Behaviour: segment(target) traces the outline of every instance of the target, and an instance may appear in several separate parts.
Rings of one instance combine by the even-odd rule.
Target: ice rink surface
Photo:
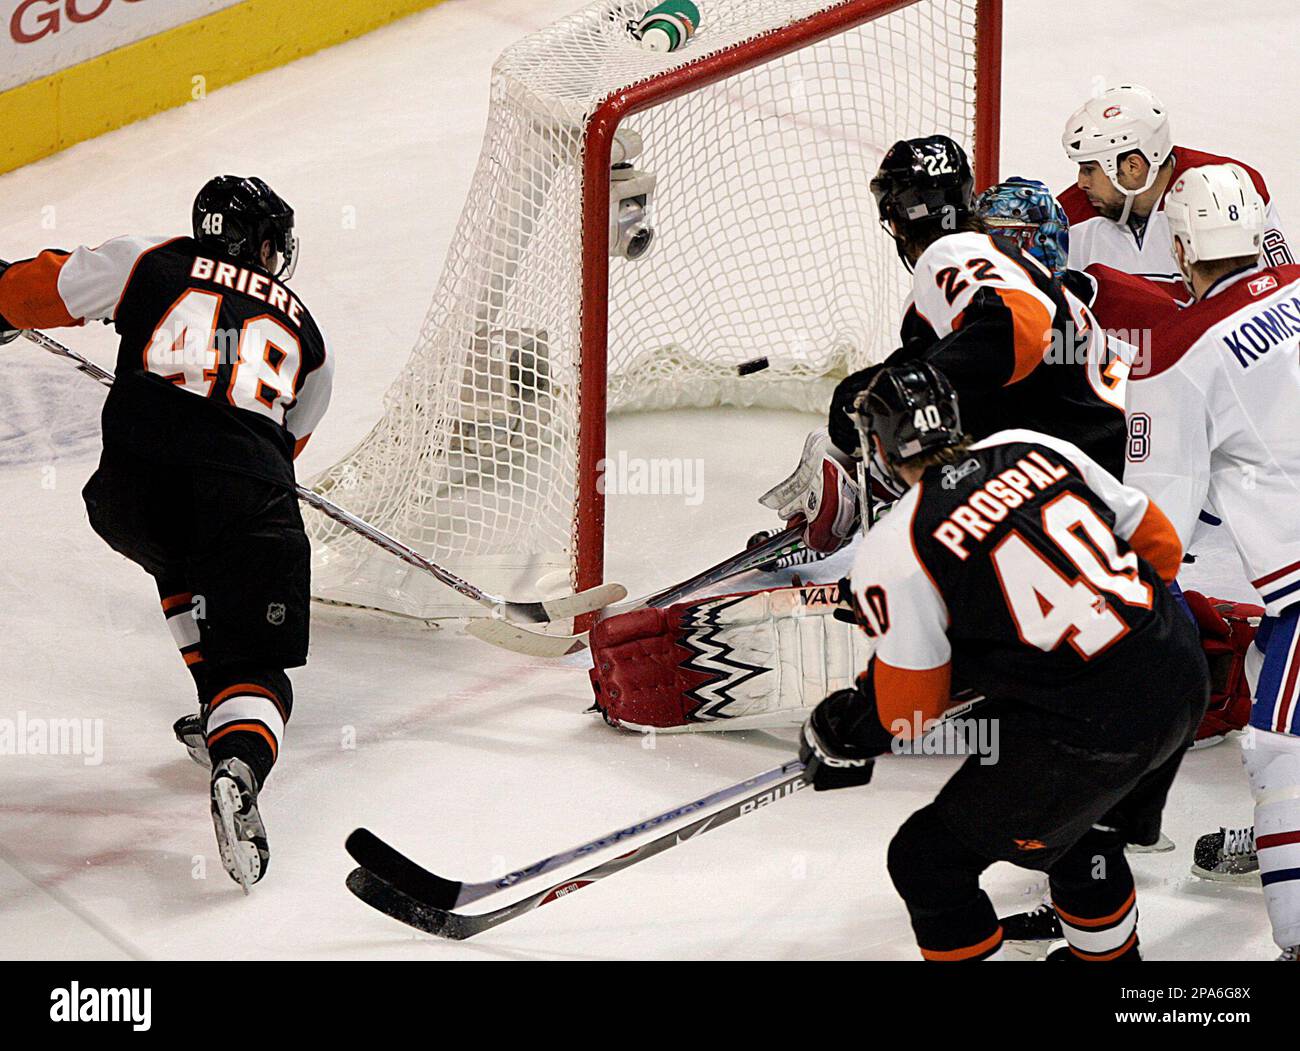
[[[884,761],[869,789],[797,797],[465,944],[420,936],[358,903],[344,890],[346,832],[363,823],[443,874],[480,880],[781,763],[792,751],[793,732],[645,738],[613,731],[583,712],[591,698],[581,660],[557,666],[487,650],[453,625],[438,631],[373,615],[317,610],[310,666],[294,674],[296,703],[282,758],[262,798],[273,854],[268,878],[245,900],[216,860],[204,776],[171,738],[170,722],[192,708],[192,693],[143,572],[107,550],[87,527],[79,493],[97,458],[99,388],[22,340],[0,350],[0,718],[103,720],[102,757],[0,756],[0,956],[71,958],[917,958],[904,911],[885,874],[885,846],[903,818],[930,799],[956,761],[918,758]],[[305,254],[294,285],[331,340],[338,364],[334,406],[300,465],[304,478],[333,462],[367,431],[417,335],[479,151],[492,61],[507,42],[570,11],[579,0],[450,0],[440,7],[0,178],[0,253],[11,259],[127,233],[187,233],[193,193],[213,173],[261,174],[295,205]],[[1058,144],[1063,121],[1100,79],[1147,84],[1167,103],[1178,143],[1237,156],[1263,170],[1285,219],[1300,217],[1300,179],[1289,121],[1300,99],[1292,69],[1267,58],[1300,31],[1300,8],[1277,0],[1229,10],[1208,0],[1073,5],[1006,2],[1002,170],[1066,186],[1073,174]],[[728,554],[753,530],[772,523],[754,498],[792,467],[811,419],[793,413],[721,411],[614,420],[609,449],[705,459],[705,500],[688,508],[681,497],[613,499],[610,510],[610,576],[638,589],[675,580]],[[1188,876],[1191,846],[1199,832],[1250,821],[1251,805],[1234,743],[1189,756],[1165,820],[1178,851],[1134,859],[1148,959],[1262,959],[1274,956],[1259,888],[1205,884]],[[999,909],[1032,906],[1044,882],[1037,875],[999,864],[984,881]],[[1221,551],[1195,569],[1211,593],[1250,599],[1230,556]],[[113,333],[100,327],[58,334],[105,365],[113,362]]]

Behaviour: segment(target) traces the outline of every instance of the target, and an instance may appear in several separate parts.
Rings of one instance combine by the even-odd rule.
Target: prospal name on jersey
[[[253,297],[281,311],[297,325],[301,325],[303,306],[286,288],[267,275],[236,266],[227,262],[217,262],[207,257],[197,256],[194,261],[190,275],[193,279],[210,282]]]
[[[965,546],[967,538],[980,541],[992,531],[995,524],[1005,518],[1009,511],[1020,506],[1033,497],[1036,491],[1043,491],[1069,475],[1065,467],[1053,464],[1039,451],[1034,450],[1016,462],[1016,466],[1005,469],[976,491],[950,514],[932,533],[933,537],[961,560],[966,560],[970,553]]]

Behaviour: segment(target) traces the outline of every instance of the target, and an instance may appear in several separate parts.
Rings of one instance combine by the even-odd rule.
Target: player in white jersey
[[[1231,163],[1187,170],[1173,184],[1165,203],[1177,263],[1196,302],[1156,335],[1149,363],[1134,369],[1127,391],[1129,434],[1125,481],[1143,490],[1164,509],[1185,544],[1207,496],[1215,504],[1264,603],[1265,615],[1247,666],[1254,692],[1250,723],[1241,746],[1256,803],[1255,825],[1260,870],[1276,941],[1293,956],[1300,941],[1300,629],[1300,436],[1296,425],[1300,394],[1300,265],[1269,266],[1264,247],[1268,223],[1266,206],[1247,171]]]
[[[1098,263],[1155,281],[1177,298],[1186,299],[1164,205],[1170,187],[1191,167],[1222,163],[1238,163],[1251,179],[1267,208],[1262,250],[1269,265],[1283,265],[1294,261],[1262,175],[1253,169],[1229,158],[1174,145],[1166,109],[1151,92],[1134,84],[1109,89],[1080,108],[1068,120],[1061,140],[1068,157],[1080,167],[1076,183],[1059,196],[1070,222],[1070,267],[1079,271]]]

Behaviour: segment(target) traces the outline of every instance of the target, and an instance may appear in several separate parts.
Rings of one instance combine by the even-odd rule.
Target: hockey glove
[[[1196,621],[1211,674],[1211,690],[1209,706],[1195,736],[1194,748],[1217,744],[1233,731],[1243,729],[1249,720],[1252,702],[1251,687],[1246,675],[1245,663],[1263,614],[1261,606],[1210,598],[1194,591],[1185,591],[1183,596]]]
[[[841,380],[833,393],[828,422],[828,434],[835,447],[845,456],[855,457],[860,455],[860,437],[851,414],[858,396],[869,387],[882,365],[872,365]]]
[[[790,525],[805,523],[804,543],[811,550],[827,556],[851,541],[859,519],[858,494],[853,461],[834,448],[825,429],[819,429],[810,433],[806,440],[798,467],[790,476],[762,496],[759,503],[774,510]]]
[[[819,791],[864,785],[870,782],[876,757],[890,750],[893,737],[880,722],[874,697],[867,697],[856,687],[833,692],[821,702],[804,725],[801,735],[799,757],[806,764],[805,781]]]

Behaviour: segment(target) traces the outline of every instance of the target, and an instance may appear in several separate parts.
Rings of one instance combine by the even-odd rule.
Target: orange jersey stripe
[[[279,697],[272,691],[259,685],[248,683],[239,683],[220,691],[212,701],[209,710],[213,710],[226,700],[233,696],[259,696],[270,700],[275,705],[281,716],[287,723],[288,719]]]
[[[1126,953],[1136,944],[1137,933],[1135,930],[1120,948],[1107,953],[1099,954],[1088,953],[1077,949],[1071,946],[1070,951],[1078,959],[1090,962],[1105,962],[1113,960]]]
[[[267,728],[258,723],[233,723],[225,726],[207,738],[209,748],[223,737],[232,732],[250,732],[259,734],[266,740],[271,749],[273,760],[278,754],[278,746],[274,737]]]
[[[938,719],[951,704],[951,666],[947,664],[935,669],[917,670],[894,668],[877,657],[875,661],[874,683],[880,721],[897,736],[914,737],[920,735],[924,726],[915,724],[916,713],[920,713],[922,722]],[[910,733],[905,730],[901,733],[893,731],[893,727],[901,723],[910,728]]]
[[[1172,524],[1156,504],[1151,502],[1142,520],[1129,541],[1130,546],[1154,567],[1163,581],[1170,583],[1174,581],[1182,564],[1183,546]]]
[[[1013,316],[1013,350],[1015,361],[1012,374],[1005,385],[1011,385],[1026,377],[1041,363],[1052,342],[1052,316],[1046,307],[1035,297],[1023,289],[992,288]],[[952,326],[954,331],[960,329],[965,319],[964,311],[954,319]]]
[[[192,593],[185,593],[170,596],[162,600],[162,607],[165,612],[169,612],[178,606],[192,601],[193,597]]]
[[[993,934],[978,944],[953,950],[942,951],[920,948],[921,953],[925,960],[935,962],[959,962],[983,955],[997,948],[1003,938],[1003,930],[1000,925]]]
[[[58,290],[59,275],[68,258],[67,254],[47,250],[32,260],[13,264],[0,277],[0,313],[12,324],[21,329],[29,329],[74,326],[83,323],[70,315]]]
[[[1098,918],[1080,918],[1071,915],[1054,904],[1059,917],[1072,926],[1080,928],[1097,928],[1112,924],[1123,918],[1136,902],[1136,890],[1134,889],[1119,909],[1109,915]]]

